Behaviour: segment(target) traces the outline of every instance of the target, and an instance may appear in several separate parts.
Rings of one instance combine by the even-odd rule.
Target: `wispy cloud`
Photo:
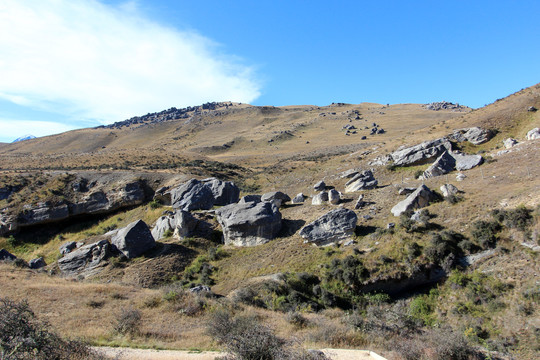
[[[24,134],[31,134],[38,137],[67,131],[75,129],[76,126],[56,122],[48,121],[20,120],[22,119],[10,119],[0,118],[0,127],[1,131],[0,138],[0,142],[10,142]]]
[[[210,40],[194,32],[181,31],[161,25],[144,17],[131,2],[117,7],[106,5],[94,0],[1,0],[0,5],[0,98],[21,105],[87,119],[93,119],[105,123],[174,106],[194,105],[208,101],[231,101],[250,102],[259,96],[259,86],[251,67],[243,65],[233,57],[220,54],[219,47]]]

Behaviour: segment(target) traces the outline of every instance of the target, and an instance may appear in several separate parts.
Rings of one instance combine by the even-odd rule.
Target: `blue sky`
[[[109,123],[175,106],[180,107],[211,101],[230,100],[262,105],[328,104],[332,102],[423,103],[444,100],[479,107],[540,81],[540,50],[538,46],[540,1],[268,1],[52,0],[3,0],[0,5],[0,141],[8,142],[27,133],[41,136],[71,129]]]

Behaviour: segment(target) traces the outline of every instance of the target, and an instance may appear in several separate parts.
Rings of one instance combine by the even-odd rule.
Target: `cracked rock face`
[[[391,158],[395,166],[403,166],[420,165],[428,163],[446,151],[451,151],[451,144],[449,140],[443,137],[438,139],[427,141],[417,145],[396,151],[390,154]]]
[[[254,246],[263,244],[275,238],[281,229],[282,223],[282,216],[277,206],[272,202],[266,202],[248,202],[228,205],[216,210],[217,219],[223,230],[224,242],[227,245],[242,246]]]
[[[322,216],[313,222],[307,225],[300,230],[299,235],[305,239],[304,243],[313,243],[319,246],[323,246],[328,245],[349,239],[353,235],[358,219],[356,214],[354,211],[342,208],[333,210]]]
[[[102,266],[104,261],[111,255],[111,244],[106,240],[101,240],[101,241],[83,246],[65,255],[65,256],[58,260],[58,265],[61,271],[64,275],[71,276],[82,274],[90,274],[96,271],[96,269]]]
[[[345,192],[348,193],[358,191],[371,189],[376,188],[378,184],[378,180],[375,179],[371,170],[366,170],[360,173],[359,173],[354,176],[346,183]]]
[[[435,197],[432,191],[425,185],[422,185],[419,187],[404,200],[395,205],[391,210],[392,214],[395,216],[399,216],[406,211],[413,210],[425,207],[429,205],[429,204]]]
[[[429,178],[438,176],[446,174],[454,170],[456,164],[456,160],[450,153],[446,151],[431,165],[424,171],[423,176],[425,178]]]
[[[123,254],[128,258],[134,258],[141,255],[155,246],[155,241],[150,230],[145,222],[141,220],[138,220],[119,230],[112,236],[111,243]]]

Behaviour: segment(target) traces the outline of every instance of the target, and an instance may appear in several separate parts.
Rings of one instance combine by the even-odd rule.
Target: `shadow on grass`
[[[305,225],[306,221],[302,220],[283,219],[282,222],[282,227],[278,235],[278,237],[286,237],[291,236],[294,234]]]

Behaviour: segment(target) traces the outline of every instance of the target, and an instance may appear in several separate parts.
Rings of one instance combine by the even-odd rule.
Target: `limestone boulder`
[[[239,201],[239,203],[254,202],[261,202],[261,195],[244,195]]]
[[[326,185],[324,181],[320,180],[322,181],[317,182],[314,186],[314,190],[317,191],[322,191],[326,189]]]
[[[340,242],[344,240],[349,240],[354,233],[358,219],[356,214],[354,211],[347,209],[341,208],[333,210],[322,216],[313,222],[305,226],[300,230],[299,235],[303,237],[305,243],[312,243],[319,246],[324,246]]]
[[[62,244],[59,248],[60,253],[63,255],[65,255],[69,253],[74,250],[77,246],[77,243],[73,241],[69,241],[71,242],[66,242]]]
[[[391,210],[391,211],[394,216],[400,216],[401,214],[410,210],[413,210],[425,207],[429,205],[429,203],[435,199],[434,193],[425,185],[421,185],[412,193],[404,200],[395,205]]]
[[[14,261],[16,258],[17,257],[6,250],[4,249],[0,249],[0,261]]]
[[[378,184],[378,180],[375,179],[373,174],[371,170],[365,170],[351,178],[350,180],[346,182],[345,192],[347,193],[376,188]]]
[[[159,218],[151,232],[153,237],[157,241],[165,237],[166,232],[171,232],[174,237],[180,239],[184,239],[184,238],[192,235],[199,221],[189,212],[182,210],[177,210],[173,213],[167,214]]]
[[[479,145],[484,143],[490,140],[495,134],[495,132],[491,130],[478,127],[470,127],[472,128],[455,129],[451,137],[458,142],[467,141],[475,145]]]
[[[69,208],[67,204],[53,204],[49,202],[39,202],[35,206],[29,205],[25,205],[22,212],[18,216],[17,222],[19,226],[24,226],[42,224],[60,221],[69,218]]]
[[[118,231],[111,239],[111,243],[123,254],[130,259],[137,257],[150,250],[155,246],[155,241],[150,230],[145,222],[141,220],[138,220],[133,222],[124,228],[118,230]]]
[[[223,181],[216,178],[210,178],[202,180],[205,185],[209,187],[214,197],[214,205],[222,206],[227,205],[238,202],[239,200],[240,189],[231,181]]]
[[[261,200],[264,202],[271,202],[275,204],[278,208],[282,206],[282,204],[291,200],[289,196],[286,194],[280,191],[276,191],[272,192],[266,193],[262,195]]]
[[[306,197],[303,193],[300,193],[296,195],[291,201],[292,204],[296,204],[303,203],[305,201]]]
[[[440,176],[448,173],[454,170],[456,165],[456,161],[454,157],[446,150],[441,156],[437,158],[435,162],[428,167],[424,172],[423,177],[427,179],[428,178]]]
[[[420,165],[428,163],[439,156],[446,151],[451,151],[451,143],[447,138],[443,137],[438,139],[427,141],[417,145],[398,150],[390,154],[393,164],[397,166],[405,166]]]
[[[263,244],[275,238],[281,229],[282,225],[282,216],[277,206],[272,202],[248,202],[228,205],[216,210],[217,219],[223,230],[224,243],[227,245],[242,246],[254,246]]]
[[[40,258],[31,259],[28,264],[31,269],[39,269],[44,267],[47,265],[43,257],[38,257]]]
[[[312,205],[321,205],[327,202],[328,202],[329,199],[328,192],[324,191],[321,191],[320,193],[312,197]]]
[[[447,197],[452,195],[456,195],[459,191],[457,187],[451,184],[445,184],[441,186],[440,189],[444,197]]]
[[[482,164],[484,159],[481,155],[454,154],[451,156],[453,156],[456,162],[455,168],[459,171],[468,170],[473,168]]]
[[[518,144],[518,141],[516,139],[510,138],[508,138],[503,141],[503,146],[504,144],[505,149],[509,149],[513,147]]]
[[[105,261],[111,256],[112,252],[110,243],[106,240],[101,240],[101,241],[83,246],[71,252],[58,260],[58,264],[59,268],[64,275],[71,276],[77,275],[83,273],[90,274],[98,268],[104,265]]]
[[[171,190],[171,204],[174,209],[181,209],[186,211],[197,210],[208,210],[212,208],[214,204],[214,195],[211,188],[204,183],[196,179],[192,179],[187,182]]]
[[[338,205],[341,199],[341,193],[338,191],[334,189],[331,189],[328,193],[328,201],[331,203],[329,204]]]
[[[539,139],[540,137],[540,128],[535,128],[529,131],[528,130],[527,136],[527,140],[532,140]]]

